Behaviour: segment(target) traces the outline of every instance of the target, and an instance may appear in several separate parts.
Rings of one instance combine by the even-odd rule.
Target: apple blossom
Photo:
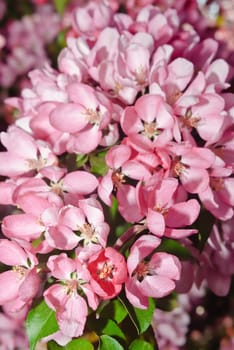
[[[91,277],[90,283],[95,293],[100,296],[100,298],[104,300],[112,298],[119,294],[123,283],[126,282],[127,276],[127,272],[126,263],[124,257],[114,249],[108,246],[105,250],[102,250],[90,258],[87,266],[90,273]]]
[[[126,290],[126,295],[130,302],[136,307],[144,309],[148,307],[148,297],[160,298],[169,294],[175,287],[175,280],[180,279],[180,263],[178,258],[170,254],[163,252],[154,253],[148,261],[144,259],[154,251],[160,244],[161,240],[153,235],[143,235],[132,245],[127,262],[129,277],[126,282],[125,286]]]

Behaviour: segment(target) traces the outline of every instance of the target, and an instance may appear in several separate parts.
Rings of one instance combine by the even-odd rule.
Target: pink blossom
[[[127,221],[132,222],[140,220],[142,216],[137,206],[135,187],[126,183],[126,177],[138,180],[150,177],[150,171],[146,164],[137,159],[137,155],[133,157],[135,152],[128,146],[123,144],[121,145],[114,146],[107,152],[106,159],[106,163],[110,168],[106,175],[102,178],[98,187],[98,193],[101,199],[109,206],[112,204],[112,192],[116,192],[116,196],[119,202],[119,209],[121,214]]]
[[[79,245],[86,248],[90,255],[97,247],[100,249],[106,246],[107,239],[109,232],[109,225],[105,222],[102,208],[99,202],[93,198],[79,200],[78,207],[70,205],[64,206],[59,210],[52,208],[47,208],[42,215],[42,219],[48,227],[47,231],[45,233],[45,239],[51,247],[68,250],[75,248]]]
[[[65,148],[71,153],[75,152],[83,154],[93,151],[99,144],[102,140],[103,133],[111,121],[112,103],[101,93],[96,91],[88,85],[79,83],[72,83],[67,88],[70,101],[69,103],[58,103],[55,109],[50,113],[50,122],[53,127],[63,133],[69,133],[70,137]]]
[[[180,276],[180,263],[178,258],[170,254],[162,252],[153,253],[149,261],[143,260],[149,255],[160,245],[161,241],[159,238],[151,235],[144,235],[135,241],[130,250],[130,253],[127,262],[129,277],[125,285],[126,291],[126,295],[130,302],[136,307],[144,309],[148,307],[148,297],[160,298],[165,296],[172,292],[175,287],[175,280],[179,280]]]
[[[86,60],[90,52],[89,46],[88,45],[83,37],[75,38],[69,37],[67,40],[67,45],[60,53],[58,57],[58,64],[60,72],[64,73],[69,76],[75,76],[79,82],[87,80],[87,67]]]
[[[158,144],[165,144],[173,138],[172,133],[174,126],[174,120],[171,112],[168,107],[164,102],[161,96],[150,94],[144,95],[138,99],[133,107],[126,107],[122,115],[121,122],[121,126],[126,135],[131,139],[131,135],[139,134],[142,139],[142,142],[147,142],[147,139],[155,145]]]
[[[215,156],[213,152],[206,148],[196,147],[192,147],[187,144],[183,145],[173,144],[171,149],[173,156],[171,168],[172,175],[179,178],[186,191],[193,193],[199,193],[207,189],[209,182],[209,172],[206,170],[212,166],[215,160]]]
[[[142,91],[147,84],[149,71],[149,63],[153,47],[153,40],[151,35],[147,33],[139,33],[132,35],[126,31],[120,36],[116,30],[117,29],[108,28],[103,31],[98,40],[92,49],[89,57],[88,64],[92,66],[89,71],[90,75],[97,81],[98,81],[103,89],[111,93],[111,95],[118,98],[126,104],[132,104],[134,101],[138,91]],[[105,49],[106,44],[111,41],[107,52]]]
[[[210,211],[214,216],[221,220],[231,219],[233,215],[233,211],[234,201],[233,191],[234,179],[230,177],[232,170],[227,168],[217,168],[219,167],[211,169],[210,173],[210,177],[209,186],[203,191],[199,195],[199,197],[206,209]]]
[[[152,35],[155,41],[155,45],[158,46],[162,45],[168,42],[173,36],[176,32],[179,25],[179,20],[177,12],[173,9],[168,9],[163,12],[156,6],[149,5],[143,7],[139,12],[136,18],[136,24],[131,27],[131,30],[138,29],[138,26],[142,32],[142,30],[147,32]]]
[[[21,129],[13,125],[14,126],[9,127],[8,132],[1,132],[1,140],[2,144],[6,147],[7,151],[0,153],[0,174],[6,176],[13,177],[21,175],[28,175],[32,172],[40,172],[41,169],[48,166],[57,164],[57,157],[53,153],[48,144],[38,140],[34,140],[33,137]]]
[[[198,217],[200,209],[198,202],[194,199],[192,199],[185,201],[176,202],[175,199],[176,192],[178,188],[178,181],[173,178],[168,178],[158,182],[158,179],[152,178],[147,181],[143,184],[139,183],[137,191],[138,204],[145,216],[145,226],[154,234],[160,237],[164,235],[170,237],[178,239],[195,233],[198,231],[185,226],[191,225]]]
[[[0,274],[1,285],[6,287],[1,289],[0,300],[0,304],[3,305],[11,304],[13,302],[11,309],[17,310],[23,308],[25,305],[30,304],[31,300],[35,297],[38,291],[40,283],[40,279],[36,268],[38,261],[36,257],[29,251],[25,250],[18,244],[16,242],[4,239],[0,239],[0,250],[1,262],[7,265],[13,266],[13,268]]]
[[[22,322],[20,322],[16,319],[12,317],[11,317],[4,313],[0,313],[0,338],[1,346],[2,350],[7,350],[17,348],[25,349],[29,347],[28,341],[27,339],[25,330],[23,326]]]
[[[88,269],[91,275],[91,279],[90,283],[92,287],[96,294],[100,296],[100,298],[105,300],[113,298],[121,292],[122,285],[126,280],[127,276],[127,272],[126,263],[124,257],[114,249],[108,246],[106,249],[99,252],[90,258],[88,265]]]
[[[68,258],[64,252],[57,256],[50,256],[47,265],[53,275],[58,281],[50,287],[44,292],[44,298],[49,307],[56,311],[56,315],[60,330],[63,335],[68,338],[77,337],[83,334],[84,329],[88,312],[88,308],[85,299],[79,294],[84,292],[87,298],[89,305],[95,310],[97,306],[97,300],[89,284],[90,276],[86,267],[76,258],[75,260]]]
[[[99,33],[110,24],[112,15],[112,11],[111,7],[104,2],[100,1],[92,2],[94,1],[88,1],[84,6],[80,6],[77,10],[74,11],[73,16],[73,26],[76,31],[84,37],[86,37],[91,40],[95,40]]]
[[[155,311],[153,316],[152,325],[157,342],[158,346],[162,349],[170,349],[175,347],[180,347],[186,343],[186,334],[189,329],[190,318],[188,314],[180,304],[177,307],[170,311],[164,311],[158,308]]]

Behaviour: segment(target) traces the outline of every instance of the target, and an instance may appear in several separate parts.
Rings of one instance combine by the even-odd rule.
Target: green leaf
[[[165,252],[170,253],[179,257],[180,258],[188,260],[188,259],[192,259],[192,257],[188,249],[186,248],[181,244],[177,241],[173,239],[164,238],[162,241],[162,242],[157,250],[157,251],[161,251]]]
[[[87,340],[83,338],[79,338],[73,340],[66,345],[64,346],[59,346],[56,342],[52,341],[51,341],[47,344],[48,350],[62,350],[60,349],[69,350],[94,350],[94,348],[92,344]]]
[[[124,340],[126,339],[125,335],[122,331],[120,327],[116,324],[116,322],[111,319],[108,319],[111,317],[109,314],[108,318],[105,318],[101,317],[97,319],[89,319],[88,322],[90,329],[91,329],[98,335],[105,335],[114,336]]]
[[[154,350],[154,347],[149,343],[143,340],[139,340],[137,339],[133,341],[130,345],[129,350]]]
[[[138,325],[139,329],[139,333],[142,333],[146,331],[150,325],[152,320],[153,315],[155,308],[155,304],[153,300],[154,299],[149,298],[149,304],[148,309],[145,310],[137,308],[134,308],[135,315]]]
[[[106,335],[115,336],[117,337],[125,340],[126,338],[124,334],[118,325],[112,320],[108,320],[105,326],[103,327],[102,332],[102,333]]]
[[[91,168],[91,172],[95,174],[103,176],[107,173],[108,169],[108,167],[106,164],[105,158],[106,154],[106,151],[102,151],[94,155],[90,155],[89,161],[90,161]]]
[[[118,203],[117,199],[113,196],[113,201],[112,199],[113,203],[112,206],[108,209],[110,209],[110,215],[112,220],[116,220],[115,219],[118,213]]]
[[[153,315],[155,308],[155,303],[153,299],[149,297],[149,305],[147,309],[141,309],[133,307],[127,300],[123,300],[119,298],[119,299],[122,303],[126,309],[130,318],[134,325],[139,335],[143,333],[147,330],[151,323]]]
[[[101,313],[101,316],[107,319],[110,318],[116,321],[118,324],[122,322],[128,314],[126,309],[123,305],[118,299],[113,299],[115,300],[111,300]]]
[[[63,13],[65,10],[67,3],[68,5],[69,0],[54,0],[54,5],[56,9],[59,14],[63,14]]]
[[[86,154],[78,154],[76,157],[76,164],[77,168],[81,168],[88,160],[88,155]]]
[[[198,248],[201,252],[202,251],[206,243],[206,242],[210,235],[212,229],[215,222],[215,219],[213,215],[207,211],[206,210],[202,210],[200,213],[198,218],[194,224],[195,228],[196,228],[199,230],[199,234],[195,236],[198,238]]]
[[[118,341],[111,337],[107,335],[104,335],[100,337],[100,341],[99,345],[98,350],[124,350],[124,349]]]
[[[48,307],[44,300],[29,312],[27,317],[26,324],[26,329],[29,341],[30,346],[30,350],[34,350],[37,343],[40,339],[51,334],[55,333],[59,328],[56,320],[55,313],[53,310]]]

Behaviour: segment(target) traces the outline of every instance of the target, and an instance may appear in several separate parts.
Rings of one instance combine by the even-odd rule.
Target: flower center
[[[162,207],[157,204],[154,208],[155,211],[163,215],[164,216],[167,214],[169,209],[164,207]]]
[[[136,79],[138,85],[145,85],[146,83],[146,71],[145,67],[141,66],[135,71],[135,75]]]
[[[182,96],[182,92],[178,90],[175,90],[173,93],[169,94],[168,93],[167,99],[167,103],[170,105],[174,105],[175,102]]]
[[[95,124],[99,125],[101,120],[101,115],[100,108],[98,107],[96,107],[96,110],[89,108],[86,109],[85,115],[91,124]]]
[[[79,288],[79,284],[78,280],[72,279],[73,280],[69,280],[65,282],[66,292],[69,296],[70,295],[74,293],[77,292],[78,288]]]
[[[123,87],[123,86],[120,82],[116,81],[115,80],[114,91],[113,89],[114,96],[118,96],[121,89],[122,91]]]
[[[196,128],[198,123],[200,120],[200,118],[198,117],[193,116],[192,114],[192,110],[190,109],[188,109],[184,117],[182,117],[181,122],[182,120],[182,124],[184,127],[195,128]]]
[[[87,223],[86,223],[81,227],[79,229],[80,235],[84,240],[84,245],[86,245],[92,242],[94,243],[98,243],[98,239],[96,233],[95,228],[91,225]]]
[[[123,183],[125,182],[125,178],[124,173],[123,175],[120,171],[116,170],[112,173],[112,174],[111,178],[113,183],[115,187],[118,187],[118,185]]]
[[[216,177],[212,177],[211,179],[210,177],[210,188],[211,186],[212,190],[217,191],[222,190],[224,186],[224,180],[221,178]]]
[[[149,139],[153,139],[156,136],[160,134],[160,132],[157,128],[157,126],[156,122],[151,122],[153,123],[145,123],[144,125],[144,129],[143,134],[149,138]]]
[[[134,274],[138,275],[137,276],[137,279],[141,282],[149,273],[149,263],[142,261],[144,262],[140,262],[137,266],[134,272]]]
[[[36,170],[38,171],[44,167],[46,163],[46,160],[40,157],[39,159],[28,159],[26,160],[29,168],[31,170]]]
[[[13,271],[16,272],[19,278],[20,279],[24,278],[25,274],[26,276],[27,270],[27,269],[21,266],[17,265],[16,265],[14,266],[13,267]]]
[[[113,274],[114,266],[112,264],[108,264],[106,261],[99,270],[98,268],[98,274],[99,278],[103,280],[104,279],[110,279],[108,278],[112,279],[113,278]]]
[[[176,157],[172,163],[172,170],[173,176],[179,177],[186,169],[186,166],[180,161],[180,157]]]

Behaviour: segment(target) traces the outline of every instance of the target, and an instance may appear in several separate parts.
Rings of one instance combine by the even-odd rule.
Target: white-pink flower
[[[36,295],[39,289],[40,282],[40,278],[38,274],[37,269],[38,260],[36,256],[28,250],[24,249],[16,242],[5,239],[0,239],[0,261],[5,264],[12,267],[12,269],[1,273],[0,276],[0,283],[2,287],[0,291],[0,304],[3,305],[12,304],[10,308],[14,311],[16,311],[31,303],[32,300]]]
[[[163,252],[155,252],[148,260],[148,256],[160,245],[161,241],[159,238],[151,235],[144,235],[135,241],[130,250],[130,253],[127,262],[129,277],[125,285],[126,295],[130,302],[136,307],[144,309],[148,307],[148,297],[161,298],[171,293],[175,287],[175,281],[179,279],[181,266],[179,260],[176,256]]]
[[[97,299],[89,283],[90,279],[90,274],[86,267],[80,262],[78,258],[74,259],[69,258],[64,252],[59,255],[50,256],[47,265],[51,272],[52,276],[56,279],[56,283],[47,289],[43,294],[46,302],[50,308],[56,311],[56,316],[61,333],[68,338],[77,337],[81,336],[83,333],[88,313],[88,307],[85,298],[79,294],[84,293],[89,305],[92,309],[96,309],[98,304]]]

